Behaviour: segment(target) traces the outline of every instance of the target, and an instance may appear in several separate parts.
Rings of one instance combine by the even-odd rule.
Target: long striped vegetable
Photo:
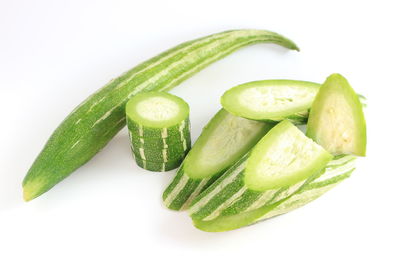
[[[150,171],[166,171],[177,168],[180,164],[190,148],[190,133],[189,106],[183,99],[165,92],[148,92],[138,94],[130,99],[126,106],[127,123],[131,144],[132,153],[139,166]]]
[[[183,210],[187,208],[193,199],[210,185],[227,169],[251,149],[274,124],[254,121],[232,115],[222,108],[210,121],[203,130],[193,147],[188,154],[173,180],[163,193],[163,198],[165,206],[174,210]]]
[[[192,217],[194,225],[201,230],[211,232],[217,232],[233,230],[245,226],[285,213],[302,206],[317,198],[351,175],[355,168],[355,157],[351,155],[341,155],[336,157],[328,163],[324,172],[320,175],[309,179],[306,183],[296,190],[282,199],[273,203],[266,203],[263,205],[257,205],[257,209],[245,210],[237,213],[225,212],[212,220],[203,220]],[[255,198],[248,205],[256,205],[260,198]],[[230,185],[227,183],[224,188]]]
[[[270,130],[257,144],[254,148],[227,171],[212,185],[197,197],[195,198],[189,211],[193,220],[212,221],[221,216],[230,216],[255,210],[261,207],[275,203],[289,196],[295,192],[304,184],[321,172],[331,158],[330,154],[306,136],[288,121],[283,121]]]
[[[124,106],[131,97],[139,92],[150,91],[164,91],[169,90],[205,67],[218,60],[245,46],[257,43],[273,43],[291,49],[298,50],[297,46],[291,41],[276,33],[262,30],[234,30],[215,34],[181,44],[148,60],[128,71],[121,76],[113,80],[89,97],[77,107],[72,112],[53,133],[29,170],[23,182],[24,199],[28,201],[42,194],[51,188],[89,160],[105,146],[125,125],[125,117]]]

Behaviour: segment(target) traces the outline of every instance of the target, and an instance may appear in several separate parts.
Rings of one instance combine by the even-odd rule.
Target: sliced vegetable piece
[[[189,106],[183,99],[165,92],[148,92],[139,94],[129,100],[126,106],[126,112],[130,139],[133,140],[136,132],[138,134],[139,142],[131,142],[132,151],[139,165],[144,168],[154,171],[165,171],[178,167],[190,148],[190,142],[187,141],[190,137]],[[146,145],[148,141],[151,145]]]
[[[207,66],[243,47],[258,43],[273,43],[291,49],[298,50],[297,46],[290,40],[276,33],[263,30],[233,30],[219,33],[183,43],[156,56],[140,64],[109,83],[89,97],[72,111],[70,115],[64,120],[51,136],[29,170],[23,182],[24,198],[27,201],[37,197],[50,189],[78,168],[87,162],[105,146],[125,125],[125,115],[124,108],[128,100],[136,94],[146,91],[165,91],[171,89]]]
[[[250,211],[279,201],[296,192],[301,186],[321,172],[332,157],[328,152],[308,138],[298,129],[288,121],[283,121],[270,130],[247,155],[243,157],[228,170],[214,183],[201,194],[195,198],[189,211],[193,219],[209,221],[222,216],[232,215]]]
[[[336,162],[346,162],[344,163],[337,163],[333,165],[332,161],[327,167],[324,174],[311,182],[305,185],[297,192],[274,206],[268,213],[256,220],[257,222],[286,213],[303,206],[318,198],[330,190],[344,180],[350,177],[351,173],[355,170],[355,163],[356,157],[352,155],[348,155],[342,156],[340,155],[335,157]]]
[[[336,155],[343,154],[352,154],[360,156],[365,156],[366,152],[366,124],[361,103],[358,96],[345,78],[339,74],[331,74],[321,87],[311,108],[307,128],[307,135],[331,153]]]
[[[294,184],[307,178],[321,170],[332,157],[327,151],[307,137],[296,127],[293,124],[286,120],[275,126],[257,145],[251,153],[246,169],[244,180],[248,188],[258,191],[263,191],[289,185]]]
[[[321,84],[311,82],[291,80],[263,80],[261,81],[255,81],[239,85],[232,88],[225,92],[221,98],[221,103],[224,108],[231,113],[237,116],[255,120],[280,121],[288,118],[292,123],[299,124],[307,122],[308,112]]]
[[[327,164],[324,172],[314,177],[309,179],[300,187],[295,190],[290,194],[283,198],[278,198],[278,201],[264,201],[263,194],[253,200],[250,204],[246,204],[247,207],[255,207],[245,209],[240,212],[234,212],[228,208],[218,216],[209,220],[199,218],[194,214],[192,214],[193,223],[198,229],[209,232],[219,232],[232,230],[255,223],[280,214],[284,213],[301,206],[315,199],[343,180],[349,177],[355,168],[355,157],[351,155],[337,156]],[[217,187],[222,177],[211,186],[197,198],[201,198],[202,196],[210,198],[210,193]],[[203,209],[207,209],[206,205],[204,207],[197,211],[201,213]],[[241,200],[230,205],[233,206],[238,204]]]
[[[164,204],[169,208],[175,210],[186,209],[194,198],[196,196],[206,188],[219,176],[236,161],[250,150],[260,139],[274,124],[249,120],[235,116],[222,109],[221,109],[204,128],[200,136],[188,154],[170,185],[165,190],[163,196]]]

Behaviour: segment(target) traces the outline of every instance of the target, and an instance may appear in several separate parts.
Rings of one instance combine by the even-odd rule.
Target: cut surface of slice
[[[158,129],[163,128],[168,128],[172,126],[178,125],[188,117],[189,113],[189,106],[184,100],[174,95],[164,92],[147,92],[145,93],[140,93],[129,100],[126,106],[126,111],[128,118],[140,125],[145,127]]]
[[[298,128],[288,121],[282,121],[264,136],[250,154],[244,177],[245,184],[252,190],[261,191],[278,188],[294,184],[311,176],[324,168],[332,157],[327,151],[310,139],[305,136]]]
[[[311,108],[307,128],[307,135],[331,153],[336,155],[341,154],[353,154],[359,156],[365,156],[366,152],[366,124],[360,99],[348,82],[341,74],[331,74],[321,87]]]
[[[236,86],[225,92],[221,99],[221,104],[226,110],[235,115],[254,120],[269,120],[278,121],[292,117],[298,116],[304,120],[304,114],[307,114],[318,91],[320,84],[311,82],[291,80],[263,80],[246,83]]]
[[[194,179],[200,179],[211,176],[227,168],[248,151],[273,125],[266,123],[254,121],[232,115],[223,109],[221,109],[207,126],[203,130],[201,135],[198,139],[185,160],[184,169],[189,176]]]

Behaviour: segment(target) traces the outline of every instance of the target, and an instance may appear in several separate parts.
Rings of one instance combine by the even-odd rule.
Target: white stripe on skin
[[[147,160],[146,159],[144,152],[144,149],[143,148],[139,148],[139,151],[140,155],[143,160]]]
[[[245,187],[244,185],[242,188],[233,195],[227,200],[223,203],[208,216],[203,219],[204,221],[208,221],[214,219],[219,216],[221,212],[232,204],[240,198],[247,189],[246,185]]]
[[[162,164],[162,167],[161,171],[164,172],[165,170],[165,166],[166,168],[165,164],[166,165],[164,161]]]
[[[243,169],[247,162],[248,161],[243,161],[245,162],[242,162],[238,168],[237,168],[217,186],[208,194],[206,195],[192,206],[189,212],[190,214],[194,214],[204,206],[214,197],[228,185],[234,181],[237,177],[237,176]]]
[[[278,190],[274,189],[275,190],[270,190],[266,191],[262,194],[261,194],[259,198],[248,207],[244,212],[246,212],[252,210],[257,209],[261,207],[266,203],[272,199]]]
[[[168,149],[162,149],[163,161],[164,163],[168,161],[167,150]]]
[[[79,140],[77,141],[72,145],[70,149],[72,149],[81,141]]]
[[[204,178],[206,179],[202,179],[202,180],[199,184],[186,201],[182,206],[180,210],[186,210],[188,208],[195,197],[200,194],[201,191],[204,187],[210,178]]]
[[[170,206],[172,202],[181,191],[187,183],[189,181],[189,177],[185,174],[183,174],[183,175],[180,179],[180,180],[173,190],[170,193],[164,201],[164,204],[168,207]]]
[[[165,139],[168,137],[168,132],[167,128],[162,128],[161,132],[161,136],[164,140]]]
[[[141,125],[139,125],[139,137],[142,138],[143,138],[143,126]]]

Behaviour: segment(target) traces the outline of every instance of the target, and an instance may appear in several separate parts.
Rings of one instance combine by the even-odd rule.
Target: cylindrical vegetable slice
[[[163,196],[164,204],[169,208],[175,210],[182,210],[187,208],[195,197],[206,188],[229,167],[236,161],[249,151],[274,124],[254,121],[232,115],[222,108],[210,121],[204,128],[200,136],[188,154],[179,170],[169,186],[165,190]]]
[[[237,116],[255,120],[270,121],[280,121],[285,119],[289,119],[293,123],[297,124],[306,123],[309,110],[321,84],[311,82],[291,80],[263,80],[245,83],[234,87],[225,92],[221,98],[221,103],[224,109]]]
[[[24,199],[28,201],[42,194],[51,188],[89,160],[107,144],[125,125],[125,115],[124,108],[129,98],[140,92],[149,91],[162,91],[169,90],[210,64],[228,55],[242,47],[257,43],[274,43],[290,49],[298,50],[297,46],[291,41],[276,33],[262,30],[232,30],[211,35],[181,44],[160,54],[137,66],[110,82],[79,105],[61,124],[54,132],[29,170],[23,182]]]
[[[351,155],[341,155],[336,157],[328,163],[323,173],[313,178],[311,178],[299,188],[290,194],[278,201],[271,201],[261,205],[257,203],[261,197],[254,199],[249,206],[254,205],[255,209],[244,209],[239,212],[234,212],[228,208],[217,217],[211,220],[198,219],[192,216],[193,222],[196,227],[201,230],[211,232],[219,232],[232,230],[261,221],[262,220],[284,213],[301,206],[315,199],[343,180],[349,177],[355,168],[355,157]],[[216,187],[218,181],[207,189],[211,191],[213,187]],[[233,203],[233,205],[238,203]]]
[[[366,150],[366,124],[360,99],[348,82],[344,77],[339,74],[331,74],[321,87],[312,105],[307,126],[307,135],[331,153],[336,155],[341,154],[352,154],[360,156],[365,156]]]
[[[211,186],[195,198],[189,211],[193,219],[206,221],[213,220],[222,215],[231,215],[243,212],[247,212],[260,207],[274,203],[294,193],[306,182],[320,173],[332,157],[328,152],[308,138],[298,129],[288,121],[283,121],[270,130],[257,144],[254,148],[227,171]]]
[[[128,124],[128,128],[130,135],[130,140],[134,139],[135,132],[138,133],[139,142],[131,142],[132,151],[140,166],[146,169],[153,170],[169,170],[175,167],[178,167],[189,149],[190,142],[186,141],[190,138],[189,106],[183,99],[165,92],[149,92],[139,94],[132,98],[126,105],[126,112]],[[148,141],[151,145],[146,145]],[[153,163],[161,163],[159,164],[151,164]]]

